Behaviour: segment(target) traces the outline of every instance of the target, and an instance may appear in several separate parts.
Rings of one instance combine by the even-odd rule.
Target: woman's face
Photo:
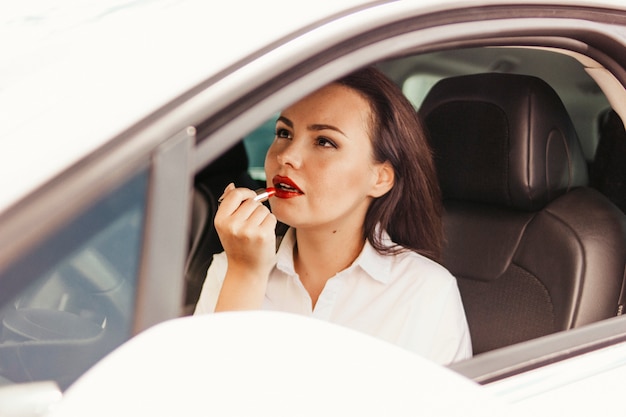
[[[393,183],[393,171],[388,164],[376,163],[373,159],[373,150],[368,131],[371,117],[369,103],[356,91],[338,84],[331,84],[319,90],[283,111],[277,121],[275,138],[267,153],[265,164],[268,185],[277,187],[276,197],[270,200],[272,210],[279,220],[298,229],[313,227],[328,227],[332,232],[349,227],[362,227],[367,209],[373,198],[382,195],[390,189]]]

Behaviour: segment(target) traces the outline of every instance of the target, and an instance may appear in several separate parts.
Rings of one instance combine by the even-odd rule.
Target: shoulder
[[[433,260],[423,255],[395,243],[385,231],[382,231],[382,239],[384,246],[397,249],[397,251],[391,254],[383,254],[376,251],[372,245],[367,241],[364,252],[367,257],[376,258],[371,262],[386,266],[377,269],[380,271],[385,270],[392,280],[403,279],[427,279],[433,285],[454,285],[456,288],[456,279],[452,275],[444,266]]]
[[[391,257],[390,263],[391,267],[391,275],[396,279],[404,278],[421,279],[427,280],[430,284],[448,286],[454,284],[456,287],[456,279],[444,266],[422,255],[410,250],[404,250],[392,255],[385,255]]]
[[[400,332],[399,339],[402,345],[439,363],[445,364],[471,356],[471,341],[464,310],[456,279],[444,266],[418,253],[407,250],[388,256],[390,261],[390,279],[386,290],[393,295],[393,308],[402,318],[404,332]]]
[[[393,248],[395,251],[391,253],[381,253],[367,239],[363,249],[357,261],[366,272],[375,279],[382,282],[390,282],[406,276],[415,277],[432,276],[441,281],[455,282],[454,277],[449,273],[447,269],[438,263],[416,252],[395,243],[385,231],[381,231],[381,238],[383,246],[389,248]]]

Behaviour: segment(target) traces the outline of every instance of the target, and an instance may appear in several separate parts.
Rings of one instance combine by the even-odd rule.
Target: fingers
[[[261,203],[253,200],[257,193],[249,189],[245,188],[236,188],[232,183],[227,186],[221,198],[221,203],[215,217],[215,225],[217,230],[221,237],[231,236],[254,240],[265,237],[269,232],[273,235],[276,222],[275,218],[270,212],[268,208]]]
[[[231,182],[226,188],[222,196],[218,200],[219,205],[217,215],[226,216],[230,216],[236,213],[241,216],[248,217],[257,205],[243,204],[249,200],[253,200],[256,195],[255,191],[245,188],[236,188]]]
[[[218,204],[220,207],[226,198],[228,202],[229,201],[239,201],[239,204],[247,198],[251,198],[249,196],[252,191],[246,188],[236,188],[234,184],[231,181],[226,187],[222,195],[218,199]]]
[[[234,182],[233,184],[232,182],[228,184],[225,189],[221,196],[217,199],[218,205],[222,202],[227,192],[231,190],[235,189]]]
[[[230,235],[237,236],[247,236],[250,238],[268,233],[266,229],[268,224],[270,225],[276,221],[274,216],[269,209],[260,203],[250,200],[246,200],[233,212],[229,214],[222,213],[218,218],[217,214],[215,220],[215,225],[218,231],[226,232]],[[273,236],[274,232],[273,228],[269,231]]]
[[[276,218],[265,205],[253,199],[257,194],[252,190],[245,188],[236,188],[232,183],[226,187],[214,220],[216,230],[228,259],[229,270],[245,271],[259,277],[266,277],[274,264],[276,238],[275,234]]]

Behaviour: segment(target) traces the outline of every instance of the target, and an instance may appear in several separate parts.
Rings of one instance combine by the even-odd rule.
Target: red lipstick
[[[281,198],[290,198],[299,196],[304,194],[295,182],[288,177],[278,175],[273,177],[272,181],[276,190],[276,197]]]
[[[274,187],[270,187],[266,188],[261,188],[254,191],[258,194],[256,195],[258,196],[254,197],[254,201],[263,202],[267,200],[271,197],[275,195],[277,191]]]

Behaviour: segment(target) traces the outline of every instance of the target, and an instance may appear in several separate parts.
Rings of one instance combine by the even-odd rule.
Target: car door
[[[65,389],[96,362],[134,334],[156,323],[180,315],[183,282],[174,278],[181,275],[185,249],[189,176],[187,166],[193,131],[186,131],[165,140],[143,155],[131,155],[133,162],[129,164],[125,152],[115,150],[94,163],[66,174],[60,186],[50,185],[32,197],[35,207],[49,207],[62,203],[63,207],[45,218],[33,216],[27,204],[4,216],[5,237],[20,222],[39,222],[41,226],[11,261],[3,265],[0,275],[1,296],[0,377],[3,385],[42,381],[54,381],[61,389]],[[98,182],[82,181],[104,166],[116,166],[119,170],[115,178]],[[78,186],[68,186],[76,178]]]

